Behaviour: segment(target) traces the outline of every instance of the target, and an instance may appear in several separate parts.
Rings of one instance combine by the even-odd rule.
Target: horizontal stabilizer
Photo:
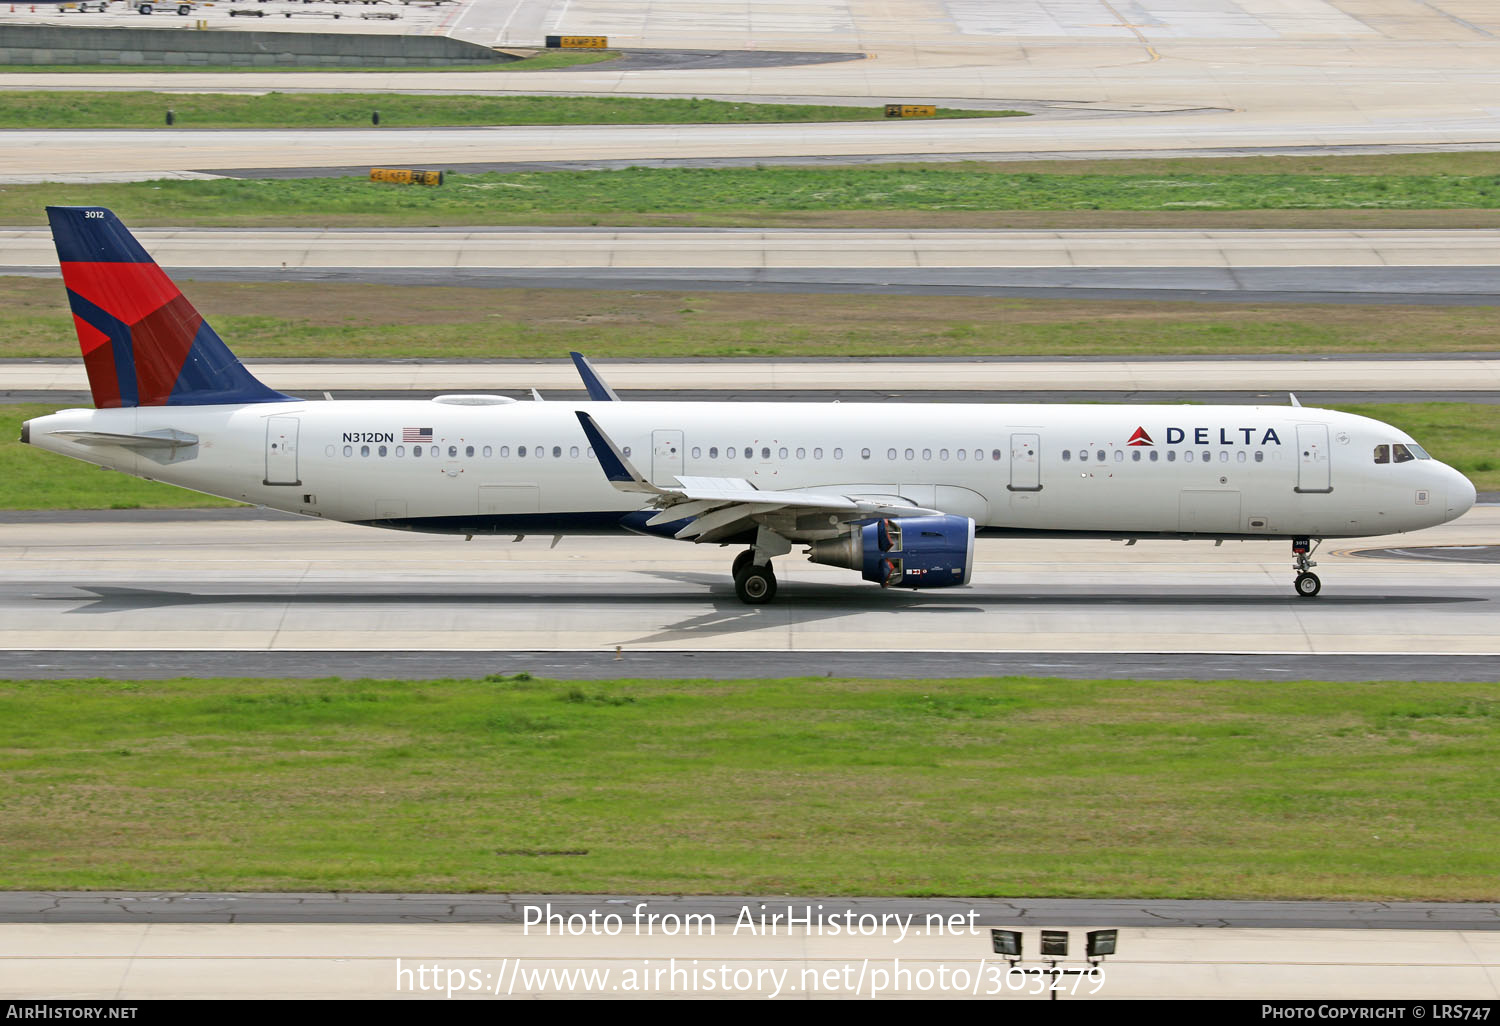
[[[73,430],[62,430],[49,433],[76,443],[93,446],[112,445],[135,449],[174,449],[197,445],[199,440],[197,436],[185,432],[170,430],[136,434]]]
[[[194,459],[197,455],[198,436],[172,428],[138,434],[76,430],[58,430],[48,434],[79,444],[92,447],[116,446],[130,450],[156,463],[165,465]]]

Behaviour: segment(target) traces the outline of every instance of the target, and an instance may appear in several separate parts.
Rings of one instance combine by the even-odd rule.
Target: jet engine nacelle
[[[839,538],[812,543],[808,555],[812,562],[859,570],[864,578],[887,587],[928,588],[957,586],[969,583],[973,564],[975,523],[972,518],[946,515],[882,519],[852,526],[851,530]]]

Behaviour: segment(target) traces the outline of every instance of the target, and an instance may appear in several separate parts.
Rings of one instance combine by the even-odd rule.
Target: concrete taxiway
[[[918,918],[903,933],[896,921],[840,920],[837,927],[734,928],[736,923],[662,921],[637,928],[629,905],[615,906],[618,937],[583,925],[581,937],[505,924],[255,924],[213,925],[160,923],[7,925],[0,928],[0,997],[71,999],[232,998],[477,999],[587,996],[844,998],[897,996],[972,997],[1047,1000],[1054,996],[1033,976],[1007,974],[1005,961],[991,951],[990,925],[1021,929],[1027,965],[1036,966],[1040,935],[1029,921],[934,926]],[[1320,998],[1492,1000],[1500,996],[1500,933],[1482,930],[1273,929],[1121,927],[1117,950],[1091,978],[1065,977],[1056,999],[1121,998]],[[1072,930],[1072,948],[1078,953],[1084,930]]]
[[[143,228],[133,231],[144,248],[165,268],[202,268],[679,269],[714,269],[1143,268],[1156,272],[1171,268],[1382,268],[1500,268],[1500,230],[1012,230],[586,229],[484,228],[400,230],[252,230]],[[56,270],[56,253],[50,231],[43,228],[0,228],[0,266]]]
[[[1166,358],[996,359],[738,360],[621,360],[596,362],[599,371],[617,391],[640,390],[683,396],[693,391],[734,392],[750,387],[757,390],[823,392],[831,380],[852,391],[893,392],[891,382],[900,382],[900,392],[957,394],[995,391],[1092,393],[1262,391],[1270,404],[1285,405],[1287,391],[1445,393],[1500,390],[1500,356],[1455,353],[1452,357],[1390,358]],[[273,388],[316,395],[324,390],[366,392],[483,392],[494,389],[559,389],[570,394],[580,388],[576,369],[567,361],[308,361],[246,360],[255,375]],[[87,375],[80,360],[49,359],[0,361],[0,389],[9,392],[87,392]]]
[[[1500,305],[1500,233],[1492,230],[1288,231],[1025,231],[553,229],[466,229],[416,231],[142,229],[138,234],[150,253],[181,280],[308,283],[349,281],[380,284],[518,288],[924,294],[1166,300],[1464,305]],[[51,237],[41,229],[0,229],[0,274],[57,276]]]
[[[1500,620],[1500,594],[1491,563],[1359,558],[1353,549],[1500,544],[1500,507],[1478,507],[1453,524],[1404,536],[1325,544],[1318,556],[1325,589],[1315,601],[1294,597],[1286,543],[1153,542],[1130,546],[1100,541],[982,539],[976,551],[975,584],[967,588],[918,593],[883,591],[844,571],[785,557],[777,562],[781,591],[773,605],[749,608],[736,601],[728,573],[731,550],[634,537],[489,539],[430,537],[304,520],[201,520],[170,524],[11,523],[0,526],[0,646],[6,650],[410,651],[709,651],[745,654],[745,673],[757,672],[756,652],[806,653],[805,672],[827,672],[820,652],[912,652],[1215,653],[1500,656],[1493,625]]]

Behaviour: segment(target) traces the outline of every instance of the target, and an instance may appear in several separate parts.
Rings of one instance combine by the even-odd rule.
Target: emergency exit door
[[[265,472],[264,485],[300,485],[297,450],[298,444],[299,419],[295,417],[270,417],[267,421]]]

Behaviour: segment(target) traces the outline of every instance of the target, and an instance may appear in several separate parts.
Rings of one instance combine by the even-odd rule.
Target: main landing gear
[[[757,565],[753,563],[754,549],[749,549],[737,555],[731,567],[737,595],[742,602],[749,605],[767,604],[774,598],[777,588],[777,581],[771,564],[768,559],[764,564]]]
[[[1321,588],[1321,581],[1317,575],[1310,572],[1310,568],[1317,565],[1309,556],[1315,547],[1308,538],[1293,538],[1292,547],[1295,560],[1292,568],[1298,572],[1294,582],[1294,589],[1300,597],[1309,598],[1316,596]]]

